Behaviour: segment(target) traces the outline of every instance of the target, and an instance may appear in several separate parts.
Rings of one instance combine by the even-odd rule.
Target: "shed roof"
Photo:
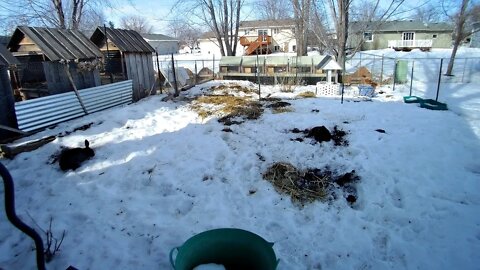
[[[151,53],[156,52],[151,45],[147,43],[145,39],[137,32],[133,30],[119,29],[106,28],[102,27],[97,27],[97,28],[89,39],[99,46],[105,39],[105,28],[107,33],[107,38],[112,42],[123,52]]]
[[[149,41],[180,41],[177,39],[166,35],[160,34],[141,34],[141,36],[145,39]]]
[[[8,66],[11,65],[16,65],[20,64],[18,60],[12,55],[10,51],[9,51],[2,45],[0,45],[0,65]]]
[[[326,70],[342,70],[341,66],[336,62],[332,56],[325,56],[322,60],[317,66],[317,68],[320,68]]]
[[[222,66],[238,66],[242,64],[242,57],[240,56],[223,56],[220,61],[219,65]]]
[[[8,47],[12,52],[16,52],[20,46],[20,41],[26,36],[30,38],[50,61],[86,59],[97,58],[102,56],[100,50],[86,37],[79,30],[72,30],[52,28],[20,26],[15,30],[9,43]]]

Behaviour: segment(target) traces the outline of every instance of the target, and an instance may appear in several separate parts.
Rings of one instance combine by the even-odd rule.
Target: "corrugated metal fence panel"
[[[80,91],[80,95],[88,112],[91,113],[103,110],[112,107],[124,104],[128,104],[132,102],[132,80],[129,80],[116,83],[92,88],[85,89]]]
[[[27,132],[40,129],[85,115],[85,114],[74,92],[69,92],[61,94],[55,95],[15,103],[15,108],[19,129]],[[119,105],[128,104],[132,102],[132,81],[128,80],[112,84],[85,89],[79,91],[81,97],[88,112],[91,113],[99,111]]]

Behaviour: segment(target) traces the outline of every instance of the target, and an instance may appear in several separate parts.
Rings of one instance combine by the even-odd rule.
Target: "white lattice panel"
[[[340,84],[324,83],[317,83],[316,85],[317,95],[324,96],[330,96],[339,95],[340,93],[340,87],[339,89]]]

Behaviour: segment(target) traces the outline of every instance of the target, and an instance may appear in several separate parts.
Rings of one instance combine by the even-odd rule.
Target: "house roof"
[[[177,41],[179,40],[172,37],[166,35],[160,34],[141,34],[142,37],[148,41]]]
[[[20,64],[18,60],[14,57],[8,49],[2,45],[0,45],[0,65],[8,66],[11,65],[16,65]]]
[[[18,26],[14,32],[7,47],[13,52],[16,52],[20,46],[20,41],[26,36],[32,40],[50,61],[68,60],[85,59],[98,58],[102,56],[100,50],[85,36],[79,30],[72,30],[52,28]]]
[[[267,27],[271,28],[272,27],[281,27],[294,26],[296,22],[292,19],[280,19],[278,20],[260,20],[244,21],[240,22],[240,27],[238,28],[250,28]]]
[[[364,30],[378,32],[393,32],[416,31],[438,32],[441,31],[453,31],[454,28],[452,24],[442,22],[436,23],[424,23],[420,21],[396,21],[374,22],[360,22],[352,22],[351,26],[351,30],[356,31],[362,31]]]
[[[102,43],[105,38],[105,34],[104,30],[106,29],[107,34],[107,38],[112,42],[118,47],[120,51],[125,52],[144,52],[151,53],[155,52],[151,45],[147,43],[143,37],[137,32],[133,30],[119,29],[106,28],[102,27],[97,27],[97,28],[89,39],[98,45]]]

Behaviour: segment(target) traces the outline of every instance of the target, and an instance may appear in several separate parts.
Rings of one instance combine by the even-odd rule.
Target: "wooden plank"
[[[150,89],[152,86],[155,87],[155,72],[154,68],[153,59],[152,55],[148,54],[147,53],[147,58],[148,74],[150,82]]]
[[[0,124],[0,129],[1,129],[13,132],[24,135],[28,135],[30,133],[14,128],[3,125]]]
[[[17,155],[24,152],[29,152],[39,148],[44,145],[49,143],[56,139],[56,136],[51,136],[44,138],[21,145],[16,146],[14,147],[10,147],[6,145],[0,145],[0,156],[2,156],[6,158],[12,159]]]
[[[141,54],[139,53],[134,53],[135,57],[135,61],[137,74],[138,84],[139,89],[138,90],[139,95],[139,99],[143,98],[145,95],[145,84],[144,80],[143,67],[141,59]]]
[[[132,53],[126,53],[125,56],[127,61],[126,62],[127,69],[128,75],[128,79],[132,80],[133,86],[133,100],[138,102],[139,98],[139,87],[140,89],[138,82],[138,74],[136,68],[135,55]]]
[[[141,57],[141,64],[143,72],[143,84],[146,91],[144,91],[143,97],[147,96],[147,93],[149,93],[151,88],[151,83],[149,73],[148,61],[147,54],[143,53],[138,55]]]

